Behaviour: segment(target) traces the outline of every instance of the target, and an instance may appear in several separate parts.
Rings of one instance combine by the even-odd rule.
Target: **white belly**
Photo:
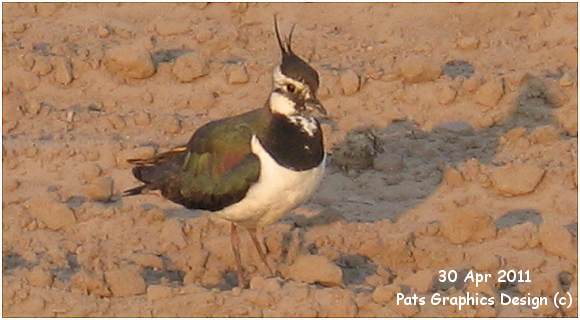
[[[256,136],[252,136],[251,144],[252,152],[258,156],[261,164],[260,179],[249,189],[244,199],[237,203],[214,213],[219,217],[251,227],[268,225],[278,220],[285,214],[308,200],[318,187],[324,173],[326,154],[318,167],[304,171],[293,171],[277,164],[263,147]]]

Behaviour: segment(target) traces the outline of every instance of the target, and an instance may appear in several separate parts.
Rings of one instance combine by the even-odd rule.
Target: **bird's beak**
[[[304,103],[305,108],[307,113],[311,114],[316,117],[319,118],[327,118],[328,114],[326,110],[319,100],[315,97],[314,97],[307,99]]]

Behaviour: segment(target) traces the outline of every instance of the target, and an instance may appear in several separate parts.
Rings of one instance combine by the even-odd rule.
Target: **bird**
[[[320,84],[318,71],[292,51],[292,38],[296,24],[292,26],[285,40],[281,38],[276,16],[274,16],[274,31],[281,54],[281,63],[272,69],[272,88],[264,106],[241,114],[210,122],[197,129],[187,143],[149,158],[127,160],[133,165],[132,175],[143,184],[124,191],[123,196],[132,196],[157,191],[165,198],[189,209],[199,209],[209,211],[212,215],[230,222],[230,241],[236,265],[238,286],[246,285],[239,248],[240,242],[238,227],[244,227],[248,232],[260,258],[273,277],[274,273],[269,265],[260,240],[256,236],[257,230],[272,224],[308,200],[318,188],[324,174],[326,160],[321,122],[328,118],[326,110],[316,95]]]

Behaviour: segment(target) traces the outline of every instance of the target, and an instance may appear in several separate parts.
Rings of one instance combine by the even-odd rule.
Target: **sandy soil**
[[[559,316],[577,315],[577,12],[575,4],[522,5],[436,4],[307,4],[118,4],[3,4],[3,202],[3,316]],[[136,184],[124,159],[150,155],[186,141],[196,128],[208,121],[260,107],[269,93],[272,67],[280,60],[272,30],[272,17],[277,11],[284,31],[297,22],[294,50],[311,61],[321,74],[320,97],[337,123],[324,126],[331,163],[320,189],[312,201],[263,231],[269,258],[279,275],[270,279],[247,235],[242,233],[242,258],[251,279],[250,289],[236,289],[227,225],[202,212],[190,212],[155,195],[118,199],[119,192]],[[497,295],[547,296],[568,292],[575,298],[571,308],[512,306],[408,306],[396,304],[395,294],[427,296]],[[496,273],[500,269],[530,270],[532,283],[498,284],[495,277],[485,284],[438,282],[437,275],[440,269]]]

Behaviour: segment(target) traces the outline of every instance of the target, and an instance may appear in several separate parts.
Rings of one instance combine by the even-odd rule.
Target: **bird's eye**
[[[286,88],[288,92],[293,93],[295,92],[296,88],[293,84],[287,84]]]

